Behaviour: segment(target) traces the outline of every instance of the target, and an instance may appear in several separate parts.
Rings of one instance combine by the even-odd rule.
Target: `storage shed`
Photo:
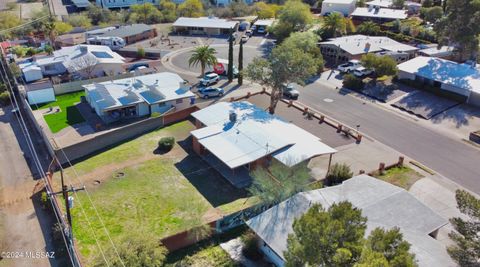
[[[43,78],[42,70],[41,69],[38,65],[34,64],[29,64],[27,65],[21,66],[21,68],[24,78],[27,83],[39,80]]]
[[[46,79],[44,80],[33,83],[29,84],[28,83],[25,87],[27,95],[27,99],[30,105],[32,105],[44,103],[51,102],[55,101],[55,96],[53,86],[51,82]]]

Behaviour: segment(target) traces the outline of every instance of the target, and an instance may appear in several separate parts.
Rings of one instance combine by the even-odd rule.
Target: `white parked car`
[[[342,64],[337,67],[338,70],[342,72],[351,72],[355,70],[357,68],[361,66],[360,61],[358,60],[350,60],[349,62]]]
[[[244,43],[246,43],[248,41],[249,37],[247,35],[243,35],[241,38],[241,42]]]
[[[361,66],[357,68],[353,71],[354,76],[361,77],[369,75],[373,73],[373,71],[372,69],[368,69],[362,66]]]
[[[214,73],[208,73],[200,80],[200,84],[204,86],[209,86],[209,85],[217,83],[219,80],[220,79],[218,74]]]

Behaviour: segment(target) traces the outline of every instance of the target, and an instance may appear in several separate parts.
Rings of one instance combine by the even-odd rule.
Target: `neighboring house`
[[[235,21],[230,21],[225,19],[221,19],[214,17],[202,17],[198,18],[180,17],[173,24],[173,32],[181,34],[187,34],[194,35],[192,34],[211,35],[216,35],[229,34],[230,30],[236,31],[238,27],[239,22]]]
[[[441,58],[445,59],[449,59],[453,58],[455,49],[455,47],[451,46],[446,46],[438,47],[438,44],[431,44],[429,45],[423,45],[419,47],[422,48],[418,51],[418,55],[425,56]]]
[[[100,36],[108,32],[116,29],[116,27],[111,26],[109,27],[98,28],[91,29],[87,31],[85,31],[86,39],[91,38],[96,36]]]
[[[409,45],[403,44],[387,37],[381,36],[369,36],[356,34],[358,35],[354,35],[344,36],[336,38],[332,38],[326,41],[319,43],[322,55],[327,59],[338,62],[339,64],[352,59],[361,59],[362,55],[369,53],[378,53],[391,56],[393,58],[398,62],[402,62],[414,57],[418,48]]]
[[[328,15],[334,12],[337,12],[342,14],[346,17],[350,16],[350,14],[352,14],[356,7],[356,0],[325,0],[322,2],[321,11],[321,15],[324,16]]]
[[[156,37],[157,33],[156,29],[152,26],[144,24],[133,24],[131,25],[121,26],[115,29],[107,31],[98,36],[105,37],[118,37],[123,39],[127,45],[135,43],[139,41],[148,39]]]
[[[151,3],[158,6],[160,1],[158,0],[96,0],[96,4],[101,7],[110,9],[111,8],[120,8],[129,7],[132,5],[140,4]]]
[[[351,14],[352,20],[356,23],[360,23],[364,21],[373,21],[379,23],[388,22],[392,21],[405,19],[408,17],[407,10],[402,10],[386,8],[382,8],[377,6],[375,7],[371,6],[369,7],[360,7],[356,8],[354,12]]]
[[[124,65],[124,58],[112,51],[109,47],[93,45],[75,45],[77,46],[64,47],[59,50],[53,52],[53,55],[39,58],[34,58],[30,65],[24,66],[20,65],[25,76],[25,71],[28,73],[33,66],[39,67],[44,77],[45,76],[59,75],[68,72],[84,78],[100,77],[107,75],[116,75],[124,72],[123,63]]]
[[[95,112],[105,123],[109,123],[125,119],[148,116],[154,113],[162,114],[168,111],[176,110],[180,110],[190,106],[190,100],[194,95],[181,77],[174,73],[164,72],[159,73],[92,84],[84,85],[87,101]]]
[[[366,2],[367,7],[373,8],[377,7],[384,8],[389,8],[393,6],[392,0],[374,0],[372,1]]]
[[[229,5],[233,2],[235,2],[235,0],[216,0],[215,3],[217,7],[225,7]],[[255,1],[251,0],[241,0],[247,4],[251,4]]]
[[[420,267],[443,267],[456,266],[449,256],[444,245],[435,239],[439,228],[445,225],[449,222],[437,214],[418,200],[408,192],[401,188],[367,175],[359,175],[345,181],[339,185],[299,193],[251,219],[247,221],[247,225],[256,233],[260,240],[259,249],[277,266],[285,266],[285,260],[284,253],[287,249],[287,236],[293,233],[292,225],[295,218],[301,217],[314,204],[321,204],[326,210],[334,203],[349,201],[356,207],[362,210],[362,215],[368,217],[366,235],[367,237],[374,228],[381,227],[387,230],[397,226],[403,234],[403,238],[411,244],[410,252],[414,253]]]
[[[456,96],[473,105],[480,106],[480,70],[473,65],[467,64],[462,64],[447,60],[438,58],[420,56],[398,65],[398,78],[416,81],[420,85],[424,84],[439,89],[438,93],[447,92]]]
[[[25,85],[25,89],[27,97],[27,99],[30,105],[52,102],[56,100],[54,91],[52,83],[48,79],[44,79],[36,82],[27,84]]]
[[[309,160],[314,157],[325,155],[329,155],[331,160],[332,155],[336,150],[321,142],[319,138],[293,124],[286,121],[277,116],[270,114],[264,110],[246,101],[240,102],[221,102],[192,113],[197,129],[191,132],[193,148],[195,152],[203,157],[211,166],[219,171],[230,183],[239,188],[248,186],[252,182],[248,172],[260,166],[268,166],[273,160],[290,167]]]
[[[64,34],[57,37],[56,36],[55,43],[55,47],[63,47],[76,45],[85,43],[86,42],[85,33],[67,33],[69,34]]]
[[[253,25],[255,26],[257,30],[262,27],[263,28],[268,30],[268,28],[272,26],[275,22],[275,19],[259,19],[255,21]]]

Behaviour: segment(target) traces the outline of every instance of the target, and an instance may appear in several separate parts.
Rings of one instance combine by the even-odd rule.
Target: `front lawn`
[[[407,190],[418,180],[424,177],[424,176],[412,169],[408,167],[404,166],[405,167],[394,167],[390,169],[386,170],[384,176],[374,172],[374,176],[377,178],[393,184],[403,188]]]
[[[58,107],[61,112],[49,114],[44,116],[44,118],[50,129],[52,133],[56,133],[69,126],[79,123],[84,122],[85,120],[80,113],[75,104],[76,103],[80,102],[80,97],[85,95],[85,91],[80,91],[56,96],[56,101],[48,103],[36,105],[32,105],[32,109],[43,109],[51,107],[55,109]]]

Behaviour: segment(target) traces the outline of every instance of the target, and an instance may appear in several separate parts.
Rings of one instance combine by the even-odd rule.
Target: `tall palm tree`
[[[332,33],[332,37],[337,37],[338,35],[342,35],[346,33],[346,23],[345,19],[341,13],[337,12],[333,12],[324,18],[324,22],[323,28],[328,31]]]
[[[217,64],[217,59],[215,55],[217,53],[215,49],[210,47],[207,45],[203,46],[200,46],[195,48],[194,52],[193,52],[188,61],[189,62],[189,66],[197,66],[199,63],[201,67],[201,76],[203,77],[205,73],[205,68],[208,66],[212,66],[216,64]]]

